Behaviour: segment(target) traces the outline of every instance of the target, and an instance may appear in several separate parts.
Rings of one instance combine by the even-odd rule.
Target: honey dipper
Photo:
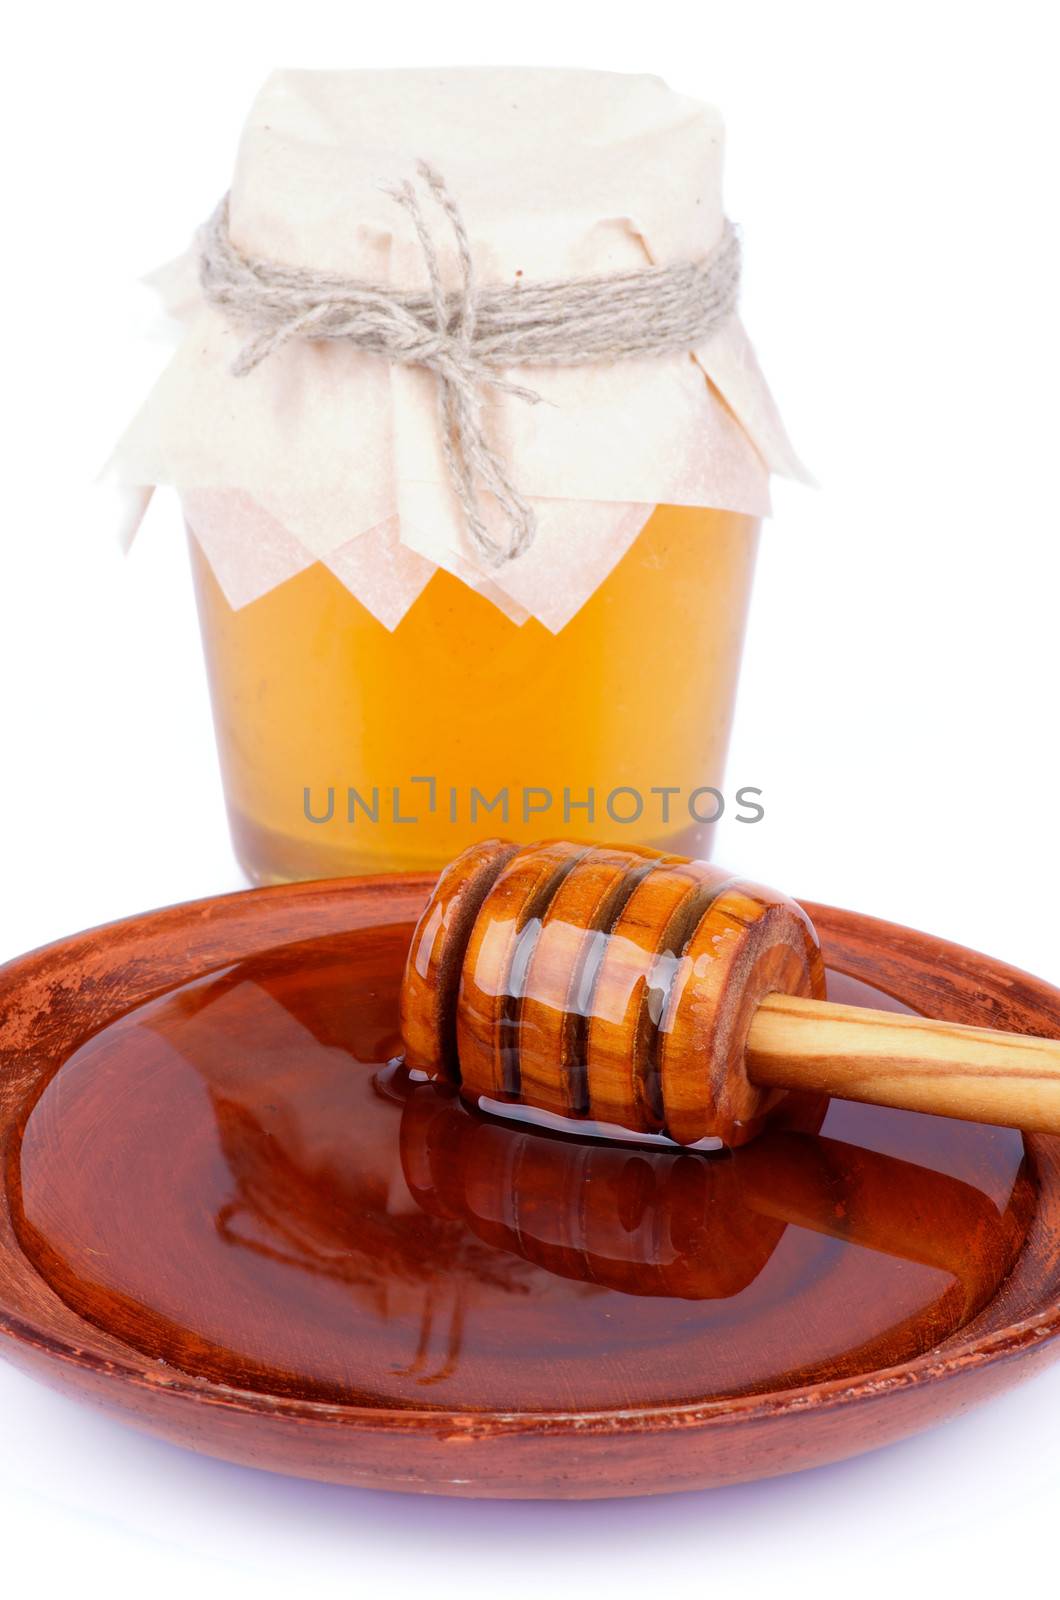
[[[557,840],[525,847],[490,839],[471,846],[443,871],[413,935],[402,987],[402,1028],[407,1068],[459,1085],[465,1099],[505,1102],[692,1144],[712,1138],[734,1147],[752,1139],[786,1091],[795,1090],[1043,1131],[1060,1131],[1060,1042],[826,1002],[821,950],[811,920],[795,901],[710,864],[643,849],[597,847]]]

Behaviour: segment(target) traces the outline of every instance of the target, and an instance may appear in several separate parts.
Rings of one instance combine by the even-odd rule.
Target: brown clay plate
[[[430,887],[424,876],[268,888],[163,910],[66,940],[0,969],[0,1348],[17,1365],[181,1445],[261,1468],[351,1484],[461,1495],[586,1498],[699,1488],[821,1464],[901,1437],[1001,1390],[1060,1353],[1060,1140],[874,1108],[795,1102],[761,1140],[730,1156],[600,1143],[486,1118],[395,1066],[397,990],[408,933]],[[987,958],[897,926],[812,904],[836,997],[1046,1035],[1060,1035],[1060,991]]]

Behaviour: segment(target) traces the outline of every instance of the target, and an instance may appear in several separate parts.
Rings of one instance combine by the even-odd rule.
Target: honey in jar
[[[315,565],[244,608],[232,610],[193,534],[190,543],[232,834],[240,861],[257,881],[440,866],[456,850],[498,828],[526,840],[563,834],[592,841],[603,831],[693,856],[708,853],[711,825],[726,800],[722,779],[758,529],[752,518],[711,509],[658,507],[622,560],[572,621],[555,637],[533,619],[517,627],[486,598],[440,570],[393,632],[384,628],[324,566]]]

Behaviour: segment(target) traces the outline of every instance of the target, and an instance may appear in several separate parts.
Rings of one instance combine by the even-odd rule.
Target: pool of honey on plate
[[[102,1030],[57,1069],[28,1116],[8,1183],[22,1247],[68,1306],[169,1367],[244,1389],[385,1407],[527,1410],[640,1406],[772,1390],[886,1366],[930,1348],[976,1315],[1011,1268],[1033,1211],[1035,1190],[1018,1132],[875,1108],[790,1100],[775,1126],[746,1149],[717,1155],[584,1139],[488,1117],[395,1066],[398,981],[410,929],[387,926],[280,947],[177,987]],[[868,1003],[892,1004],[859,984],[853,993]]]
[[[592,842],[604,827],[678,854],[708,855],[719,799],[737,809],[736,795],[724,795],[724,772],[758,533],[756,518],[707,508],[658,506],[625,555],[573,618],[556,635],[532,618],[518,625],[489,600],[440,569],[395,628],[389,631],[319,562],[238,611],[230,607],[194,535],[189,540],[226,800],[235,850],[249,876],[262,883],[389,870],[437,869],[486,831],[527,842],[559,835]]]

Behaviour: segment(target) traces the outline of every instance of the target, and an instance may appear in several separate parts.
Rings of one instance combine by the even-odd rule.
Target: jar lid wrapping
[[[565,624],[620,559],[657,503],[700,505],[757,515],[768,512],[768,472],[803,477],[738,317],[730,317],[703,348],[678,355],[581,367],[516,370],[549,404],[528,406],[500,393],[489,401],[490,438],[537,515],[538,532],[531,550],[497,570],[486,570],[470,547],[443,456],[433,375],[336,343],[290,341],[244,378],[231,371],[247,335],[202,301],[189,258],[162,286],[186,326],[182,343],[111,459],[111,475],[131,485],[173,484],[183,492],[190,519],[232,605],[245,604],[314,560],[324,561],[387,626],[395,626],[439,565],[480,589],[518,621],[531,614],[555,630]],[[655,77],[532,69],[448,69],[436,71],[276,73],[264,84],[244,129],[231,189],[231,237],[245,254],[413,289],[422,286],[423,256],[414,229],[386,189],[410,175],[421,156],[441,168],[465,220],[479,282],[503,283],[616,272],[704,257],[722,236],[721,124],[715,111],[674,93]],[[458,270],[448,238],[439,235],[442,281],[453,282]]]

